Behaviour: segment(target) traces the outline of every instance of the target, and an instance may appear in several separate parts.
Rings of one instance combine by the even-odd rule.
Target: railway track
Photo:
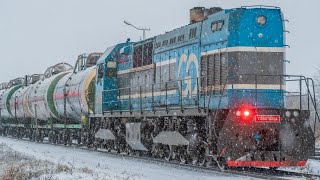
[[[84,150],[85,151],[98,152],[105,155],[106,154],[110,156],[138,160],[144,162],[152,163],[160,165],[169,166],[176,168],[181,168],[196,171],[208,173],[212,173],[216,172],[236,175],[262,179],[283,179],[295,177],[316,178],[320,178],[320,175],[312,174],[297,172],[293,172],[282,170],[263,168],[231,168],[221,169],[216,166],[208,167],[201,166],[189,164],[181,164],[180,161],[167,161],[163,159],[156,158],[145,156],[133,155],[129,155],[125,153],[118,153],[113,151],[109,152],[107,150],[101,149],[87,148],[86,146],[74,144],[70,145],[57,144],[49,143],[49,141],[45,139],[43,142],[37,142],[31,141],[27,138],[19,139],[13,137],[7,136],[6,138],[14,139],[17,140],[21,140],[33,143],[37,143],[63,147],[67,148]]]

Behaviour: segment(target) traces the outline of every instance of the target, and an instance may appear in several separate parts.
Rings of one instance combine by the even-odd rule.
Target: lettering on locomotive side
[[[256,115],[255,118],[255,122],[264,123],[280,123],[280,115]]]
[[[181,87],[180,83],[178,87],[180,92],[181,90],[182,92],[183,97],[189,96],[191,94],[195,96],[197,94],[198,86],[197,88],[196,78],[199,77],[199,68],[197,56],[193,53],[192,52],[189,56],[189,58],[186,54],[182,54],[178,65],[178,79],[181,80],[182,80],[182,87]]]

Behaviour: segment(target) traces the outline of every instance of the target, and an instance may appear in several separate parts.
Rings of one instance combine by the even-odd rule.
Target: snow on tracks
[[[77,148],[66,148],[62,146],[55,146],[26,141],[3,137],[0,137],[0,142],[6,147],[10,147],[12,152],[21,155],[16,158],[18,161],[24,159],[29,159],[32,163],[33,168],[29,168],[36,172],[42,172],[36,177],[51,179],[109,179],[162,179],[199,179],[203,180],[210,179],[253,179],[248,177],[243,177],[220,172],[207,172],[193,171],[189,169],[184,169],[162,164],[157,164],[132,158],[110,155],[105,153],[88,151]],[[11,168],[8,163],[6,168]],[[8,152],[3,151],[3,155]]]

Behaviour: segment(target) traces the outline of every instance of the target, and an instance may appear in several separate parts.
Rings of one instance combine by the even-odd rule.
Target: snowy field
[[[92,152],[79,149],[62,147],[19,140],[4,137],[0,137],[0,179],[30,179],[53,180],[59,179],[62,180],[76,180],[81,179],[85,180],[122,179],[130,180],[147,179],[157,180],[172,179],[181,179],[185,180],[190,179],[194,180],[229,179],[253,179],[248,177],[244,177],[217,172],[199,171],[195,171],[188,169],[181,168],[171,165],[158,164],[141,160],[130,158],[123,158],[108,154],[99,152]]]

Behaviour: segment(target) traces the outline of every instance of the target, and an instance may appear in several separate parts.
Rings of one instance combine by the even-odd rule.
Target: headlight
[[[236,116],[241,116],[241,111],[236,111]]]
[[[297,117],[299,116],[299,112],[298,111],[294,111],[293,114],[296,118]]]
[[[290,111],[286,111],[285,114],[286,117],[290,117],[291,116],[291,112]]]
[[[257,23],[260,25],[265,25],[267,21],[265,16],[258,16],[257,19]]]

